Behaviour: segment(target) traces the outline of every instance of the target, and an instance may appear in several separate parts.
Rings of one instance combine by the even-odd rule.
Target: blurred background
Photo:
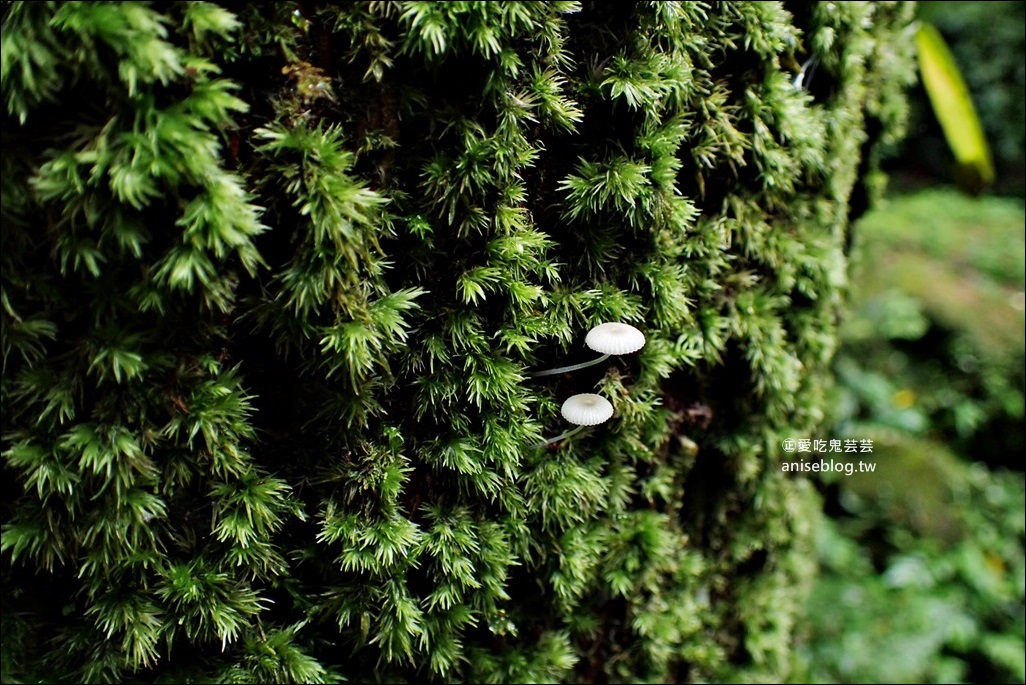
[[[968,88],[989,146],[995,175],[991,183],[968,180],[956,161],[921,82],[913,91],[908,135],[885,165],[891,178],[885,200],[854,225],[851,307],[836,364],[835,423],[829,437],[874,440],[875,473],[818,479],[827,510],[817,538],[823,576],[811,591],[797,682],[1004,683],[1026,681],[1026,590],[1024,476],[1026,430],[1024,421],[1026,273],[1026,155],[1023,136],[1026,131],[1026,2],[919,2],[919,19],[939,29]]]

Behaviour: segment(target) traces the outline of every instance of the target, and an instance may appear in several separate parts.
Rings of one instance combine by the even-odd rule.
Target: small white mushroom
[[[568,422],[581,426],[589,426],[601,424],[609,419],[613,414],[613,408],[610,402],[600,395],[591,393],[584,393],[571,396],[561,406],[561,414]]]
[[[644,346],[646,341],[644,334],[638,329],[628,324],[613,322],[607,322],[599,325],[590,330],[585,339],[585,344],[590,348],[603,354],[596,359],[586,362],[532,373],[529,377],[541,377],[574,371],[600,363],[608,359],[610,355],[621,355],[636,352]]]
[[[585,342],[587,346],[596,351],[608,355],[620,355],[632,353],[639,350],[645,345],[646,341],[644,334],[638,329],[628,324],[613,322],[601,324],[590,330],[586,337]]]
[[[600,395],[588,393],[574,395],[565,400],[561,408],[561,414],[569,422],[576,425],[576,427],[555,437],[533,446],[540,447],[557,442],[573,435],[587,427],[604,423],[613,416],[613,408],[610,402]]]

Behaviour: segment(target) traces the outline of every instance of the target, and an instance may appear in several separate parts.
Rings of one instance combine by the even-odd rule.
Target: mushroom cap
[[[608,400],[597,394],[586,393],[570,396],[563,404],[561,410],[562,415],[568,422],[578,425],[590,426],[600,424],[608,420],[613,414],[613,407]]]
[[[591,329],[586,336],[585,343],[589,348],[601,353],[611,355],[620,355],[635,352],[643,347],[646,341],[644,334],[638,329],[628,324],[616,322],[608,322],[599,325]]]

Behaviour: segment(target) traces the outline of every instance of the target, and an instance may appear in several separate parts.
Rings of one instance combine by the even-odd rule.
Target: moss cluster
[[[778,680],[789,673],[794,622],[811,568],[809,529],[818,507],[810,484],[780,472],[780,440],[811,435],[822,419],[826,378],[845,287],[848,223],[876,187],[875,150],[900,132],[909,67],[908,3],[411,2],[344,3],[16,2],[3,4],[2,305],[4,676],[78,681],[358,682],[443,681],[485,682]],[[528,380],[531,371],[580,360],[587,328],[608,319],[631,322],[649,338],[641,353],[575,374]],[[529,449],[562,429],[558,406],[571,393],[596,391],[614,403],[615,419],[550,449]]]

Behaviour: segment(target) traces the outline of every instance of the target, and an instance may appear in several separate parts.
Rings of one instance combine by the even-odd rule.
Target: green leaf
[[[968,90],[951,52],[937,29],[931,24],[921,23],[916,35],[920,74],[935,114],[943,129],[946,138],[959,164],[969,168],[984,185],[990,184],[995,178],[990,151],[984,133]]]

